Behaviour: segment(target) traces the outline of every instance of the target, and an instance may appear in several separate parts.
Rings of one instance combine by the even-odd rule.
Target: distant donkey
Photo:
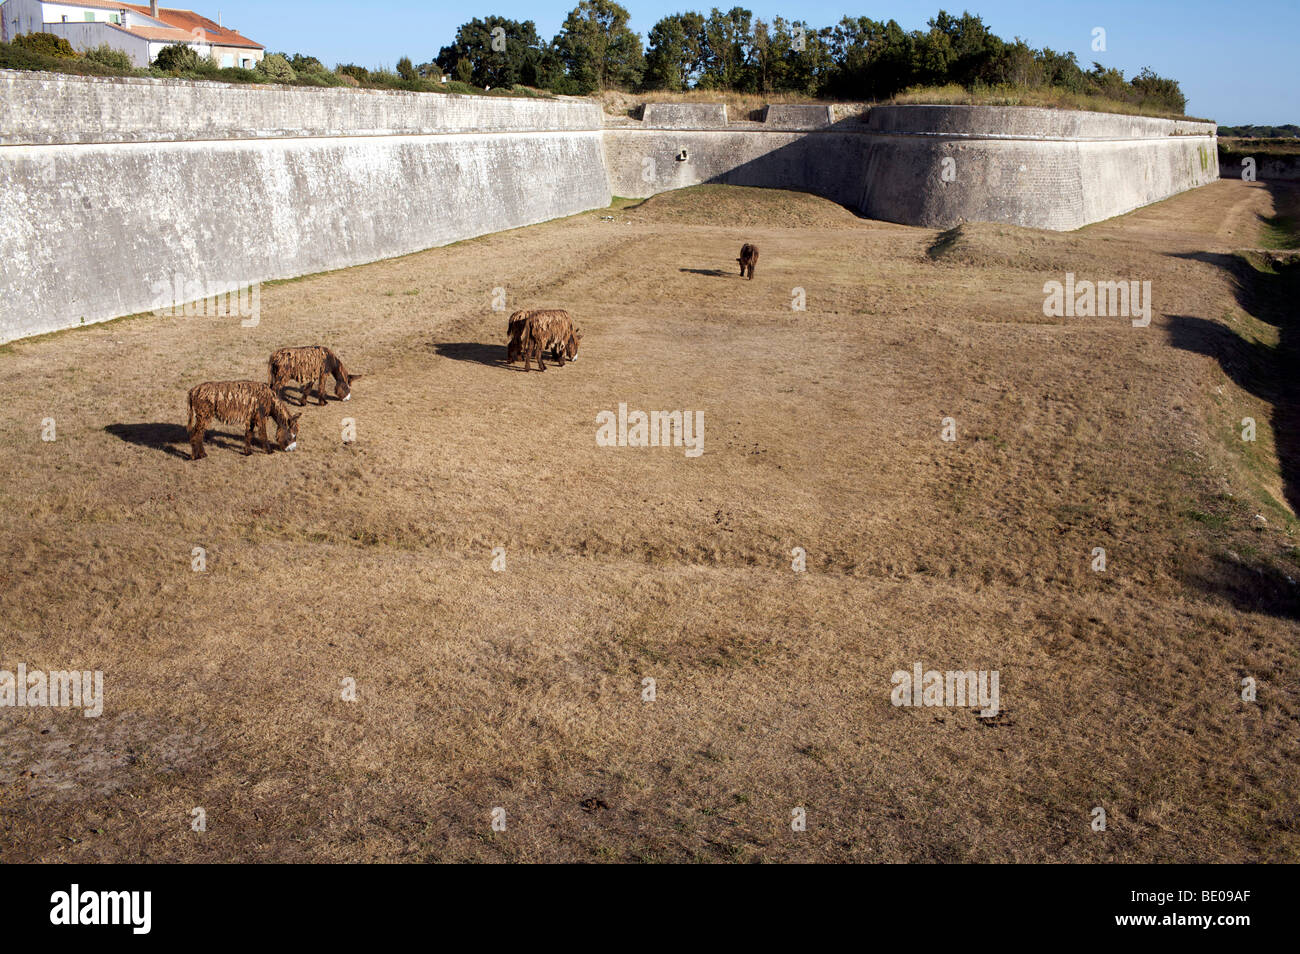
[[[757,246],[752,244],[747,243],[742,246],[740,256],[737,260],[740,266],[740,276],[745,277],[747,272],[747,278],[751,280],[754,276],[755,267],[759,256],[759,250]]]
[[[550,349],[559,367],[563,367],[566,360],[574,361],[582,338],[582,332],[574,326],[572,318],[567,311],[560,309],[542,309],[527,312],[523,324],[520,343],[525,371],[529,370],[530,360],[536,359],[539,371],[544,371],[543,352]]]
[[[542,310],[518,310],[511,315],[508,321],[507,336],[507,364],[513,364],[523,356],[523,346],[522,342],[524,331],[530,316]],[[564,357],[571,361],[576,361],[576,340],[570,349],[566,340],[564,350]],[[555,344],[550,348],[553,361],[559,362],[561,354],[561,345]]]
[[[305,406],[314,384],[320,407],[326,404],[324,393],[326,376],[333,376],[335,383],[335,396],[344,402],[350,399],[352,382],[362,376],[358,374],[349,374],[336,354],[329,347],[311,346],[279,349],[270,356],[268,363],[268,383],[280,400],[284,400],[284,388],[290,381],[304,384],[299,406]]]
[[[267,438],[266,421],[269,416],[277,422],[277,444],[282,450],[291,451],[296,449],[300,413],[290,415],[287,408],[268,385],[253,381],[202,382],[188,392],[189,419],[187,425],[193,460],[205,458],[204,444],[207,428],[213,418],[229,424],[245,425],[244,456],[252,454],[251,445],[254,429],[258,429],[261,442],[268,455],[273,451]]]

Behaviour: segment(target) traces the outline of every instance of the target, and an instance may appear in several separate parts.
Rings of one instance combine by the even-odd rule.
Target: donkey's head
[[[335,374],[335,396],[342,401],[346,401],[350,399],[351,393],[351,383],[363,375],[357,374],[348,374],[341,364]]]
[[[576,357],[579,346],[583,336],[581,330],[575,328],[568,338],[565,344],[565,352],[566,360],[571,361],[576,361]]]
[[[289,451],[295,451],[297,445],[300,413],[291,415],[285,414],[277,417],[277,443],[282,450]]]

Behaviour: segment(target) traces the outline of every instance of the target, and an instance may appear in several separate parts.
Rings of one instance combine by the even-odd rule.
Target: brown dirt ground
[[[730,860],[735,861],[1300,861],[1296,564],[1290,370],[1276,367],[1288,331],[1265,293],[1228,253],[1256,245],[1264,220],[1295,209],[1295,192],[1226,180],[1074,234],[971,225],[947,234],[869,221],[807,195],[705,187],[344,271],[266,286],[258,328],[227,318],[133,318],[0,348],[0,668],[103,669],[105,714],[0,709],[0,857],[12,861]],[[184,392],[200,380],[259,376],[276,346],[328,342],[364,377],[349,404],[306,409],[299,453],[242,458],[224,426],[203,462],[184,460]],[[586,332],[578,363],[538,375],[503,366],[505,315],[490,309],[493,287],[506,288],[510,306],[567,306]],[[893,708],[890,675],[918,661],[933,669],[998,669],[1004,714],[982,722],[971,709]],[[1125,318],[1044,318],[1042,283],[1064,275],[1153,281],[1153,324],[1137,330]],[[618,406],[705,411],[705,453],[596,446],[594,415]],[[763,250],[754,282],[738,279],[733,258],[746,239]],[[1244,414],[1259,419],[1257,443],[1236,439]],[[191,547],[208,548],[208,572],[190,571]],[[791,572],[791,548],[807,549],[807,572]],[[957,419],[958,441],[939,440],[943,417]],[[190,831],[191,808],[206,809],[208,831]],[[791,831],[792,808],[807,808],[807,832]],[[1093,547],[1108,552],[1106,573],[1089,570]],[[1257,702],[1239,698],[1244,676],[1258,680]],[[342,443],[341,418],[355,418],[358,441]],[[359,701],[340,700],[343,678],[356,678]],[[40,441],[42,418],[56,418],[57,441]],[[657,680],[657,701],[641,701],[642,678]],[[1107,831],[1090,830],[1093,807],[1106,809]],[[507,830],[492,832],[489,813],[505,807]],[[790,309],[794,287],[806,289],[807,312]],[[494,547],[506,548],[506,571],[491,570]]]

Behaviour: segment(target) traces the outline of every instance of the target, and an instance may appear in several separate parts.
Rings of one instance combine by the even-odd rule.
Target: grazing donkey
[[[242,381],[208,382],[197,385],[188,392],[189,415],[188,429],[193,461],[207,456],[203,446],[208,425],[213,418],[229,424],[245,424],[244,456],[250,455],[253,432],[256,427],[267,454],[272,454],[272,447],[267,438],[266,421],[269,416],[277,422],[277,445],[285,451],[296,450],[300,413],[290,415],[287,408],[268,385],[248,380]]]
[[[522,338],[527,319],[536,310],[519,310],[512,314],[508,322],[507,364],[512,364],[521,359],[523,350]],[[560,346],[551,346],[552,359],[558,362],[560,358]],[[576,344],[574,349],[565,355],[568,360],[576,361]]]
[[[756,245],[745,243],[742,247],[740,256],[737,260],[740,266],[740,276],[745,277],[747,272],[748,279],[752,280],[759,255],[759,250]]]
[[[284,401],[284,388],[290,382],[298,382],[304,385],[299,406],[305,406],[314,384],[320,407],[326,405],[324,388],[326,377],[332,375],[335,381],[335,396],[344,402],[350,399],[352,381],[362,376],[348,373],[337,355],[329,347],[315,346],[279,349],[270,356],[268,363],[268,383],[280,399]]]
[[[524,370],[528,372],[531,359],[536,359],[539,371],[544,371],[543,352],[550,348],[558,366],[563,367],[566,360],[575,360],[582,334],[574,325],[569,313],[561,309],[545,309],[528,312],[521,335],[521,346],[524,362]]]

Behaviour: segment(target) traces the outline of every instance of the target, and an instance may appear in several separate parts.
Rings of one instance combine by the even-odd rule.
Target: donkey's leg
[[[196,460],[206,457],[204,446],[207,423],[207,419],[201,416],[196,416],[194,426],[189,433],[191,448],[191,459]]]

